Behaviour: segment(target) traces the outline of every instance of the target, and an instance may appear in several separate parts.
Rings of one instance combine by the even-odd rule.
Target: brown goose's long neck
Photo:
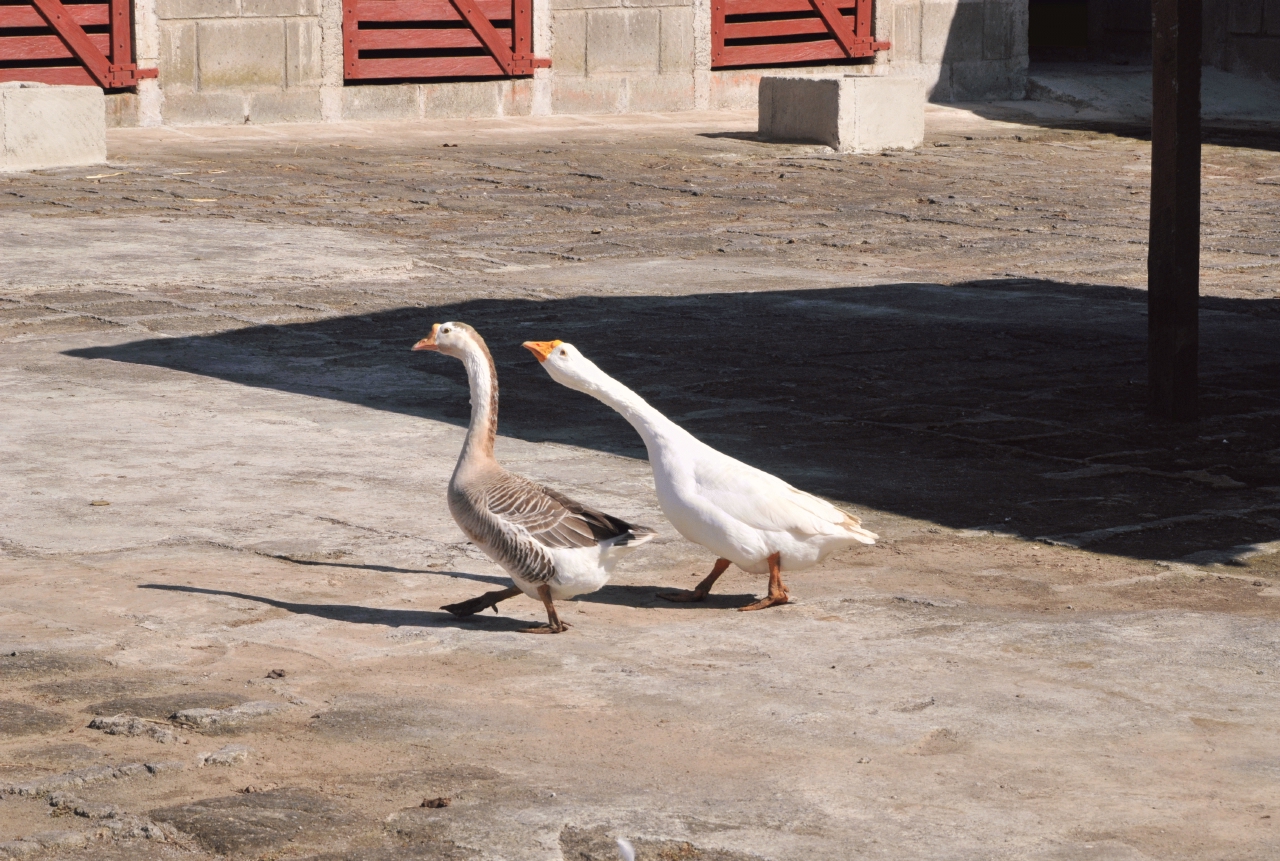
[[[481,340],[469,345],[463,361],[468,375],[472,412],[467,435],[460,458],[460,462],[478,459],[492,460],[498,417],[498,385],[495,365],[487,348]]]

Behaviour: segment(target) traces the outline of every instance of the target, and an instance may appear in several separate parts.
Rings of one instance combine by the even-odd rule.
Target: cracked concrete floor
[[[1280,154],[1272,136],[1217,130],[1205,149],[1204,418],[1195,426],[1152,425],[1141,415],[1147,144],[1116,129],[1041,128],[1004,109],[930,108],[928,144],[920,152],[867,157],[755,142],[745,114],[112,132],[110,167],[0,176],[0,430],[0,858],[608,859],[623,835],[648,859],[1232,859],[1277,857],[1277,618],[1280,614]],[[763,583],[733,570],[706,606],[667,605],[655,592],[703,576],[711,560],[660,519],[639,440],[604,407],[552,384],[517,345],[528,337],[569,339],[707,441],[855,509],[885,540],[789,578],[799,603],[765,613],[734,613]],[[462,623],[435,609],[500,583],[497,570],[463,540],[442,502],[468,410],[460,366],[407,347],[438,319],[469,321],[490,339],[503,382],[500,457],[515,469],[661,532],[604,590],[566,605],[567,636],[519,635],[539,609],[523,599]]]

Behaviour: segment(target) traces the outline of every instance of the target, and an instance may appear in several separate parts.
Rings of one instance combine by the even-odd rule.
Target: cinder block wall
[[[144,82],[137,95],[113,96],[113,124],[224,124],[543,114],[596,114],[754,107],[761,69],[717,71],[710,69],[710,0],[534,0],[534,49],[553,63],[528,80],[343,86],[341,0],[135,0],[139,61],[160,68],[158,80]],[[860,64],[786,69],[787,74],[857,73],[920,76],[935,101],[1020,98],[1025,93],[1027,0],[879,0],[875,5],[875,35],[893,43],[892,49]]]
[[[155,0],[154,10],[159,39],[159,87],[163,94],[162,117],[166,124],[220,124],[320,121],[321,117],[322,51],[321,0]]]
[[[915,75],[924,79],[932,101],[961,101],[1019,99],[1025,97],[1028,56],[1028,0],[884,0],[877,4],[876,36],[893,42],[893,48],[876,59],[883,73]]]
[[[1280,0],[1205,0],[1204,14],[1205,18],[1204,63],[1228,71],[1263,77],[1280,82]]]

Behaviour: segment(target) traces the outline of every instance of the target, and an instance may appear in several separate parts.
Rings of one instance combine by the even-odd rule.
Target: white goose
[[[728,456],[704,444],[648,404],[640,396],[599,369],[570,344],[559,341],[524,343],[552,378],[563,385],[595,397],[627,418],[645,441],[654,476],[657,498],[667,518],[682,535],[719,556],[710,574],[693,591],[661,595],[673,601],[701,601],[731,562],[749,573],[770,573],[768,596],[742,609],[752,611],[788,602],[788,592],[781,578],[781,569],[797,570],[813,566],[835,551],[857,543],[874,544],[877,535],[861,527],[859,520],[824,500],[797,489],[778,478]]]
[[[505,470],[492,454],[497,427],[498,391],[496,368],[482,337],[471,327],[463,323],[450,322],[434,325],[430,334],[411,349],[437,351],[464,361],[470,386],[472,414],[464,444],[448,488],[448,509],[464,533],[487,555],[507,571],[516,586],[440,608],[459,616],[473,615],[522,592],[543,602],[548,615],[548,625],[524,630],[528,633],[559,633],[569,626],[559,618],[552,601],[599,590],[608,580],[619,558],[653,538],[656,532],[587,507],[559,493]]]

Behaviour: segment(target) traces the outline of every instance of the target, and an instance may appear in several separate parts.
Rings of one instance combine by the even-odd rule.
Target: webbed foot
[[[519,632],[531,634],[556,634],[566,632],[570,626],[567,622],[560,621],[557,626],[549,624],[537,626],[529,628],[519,629]]]

